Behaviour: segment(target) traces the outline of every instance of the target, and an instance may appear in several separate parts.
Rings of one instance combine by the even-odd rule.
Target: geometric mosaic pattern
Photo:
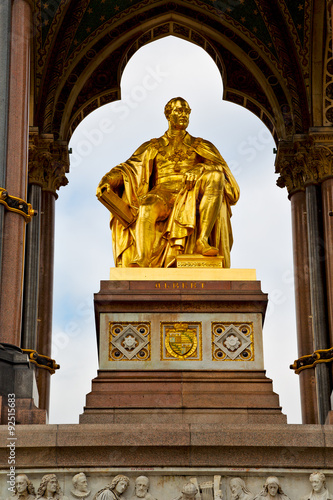
[[[109,361],[148,361],[151,357],[151,350],[150,337],[151,329],[150,322],[109,322]]]
[[[212,342],[212,359],[215,361],[254,361],[253,325],[253,323],[223,322],[212,322],[211,326]]]

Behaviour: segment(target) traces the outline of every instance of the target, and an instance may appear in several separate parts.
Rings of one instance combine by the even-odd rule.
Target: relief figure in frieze
[[[279,482],[278,478],[274,476],[271,476],[267,478],[262,490],[259,494],[255,496],[255,500],[290,500],[288,496],[284,493]]]
[[[72,478],[73,488],[71,491],[72,496],[76,498],[85,498],[90,495],[90,490],[88,490],[88,485],[86,475],[82,472],[77,474]]]
[[[97,492],[92,500],[123,500],[123,494],[127,488],[129,484],[129,477],[122,475],[117,475],[110,484],[106,486]]]
[[[37,499],[68,500],[63,494],[61,489],[56,474],[45,474],[42,478],[40,485],[37,492]]]
[[[19,474],[16,476],[15,483],[14,492],[13,496],[9,497],[7,500],[34,500],[36,497],[35,489],[32,483],[25,474]]]
[[[246,486],[244,480],[238,477],[235,477],[230,480],[229,485],[231,492],[232,496],[232,500],[253,500],[254,496],[251,492]]]
[[[303,497],[302,500],[333,500],[333,496],[327,488],[325,475],[318,471],[311,473],[309,478],[312,488],[311,492]]]
[[[132,496],[131,500],[155,500],[153,496],[148,492],[150,484],[149,479],[149,478],[145,476],[140,476],[136,478],[135,483],[135,495]]]

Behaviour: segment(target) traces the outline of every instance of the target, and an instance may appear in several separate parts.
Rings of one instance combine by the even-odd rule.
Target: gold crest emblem
[[[165,342],[165,346],[168,353],[172,356],[179,359],[179,360],[183,360],[192,355],[196,351],[198,342],[196,328],[191,327],[186,323],[179,323],[171,327],[166,328]]]

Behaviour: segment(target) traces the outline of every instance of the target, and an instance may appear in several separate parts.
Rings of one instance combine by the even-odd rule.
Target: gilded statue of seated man
[[[223,256],[224,267],[230,267],[230,251],[233,241],[230,221],[232,205],[239,200],[239,187],[226,163],[214,145],[204,139],[192,137],[187,131],[191,109],[183,98],[177,97],[169,101],[165,107],[165,115],[168,121],[168,130],[162,137],[145,142],[126,162],[115,167],[103,177],[97,189],[97,198],[106,190],[112,190],[129,206],[133,216],[133,222],[126,224],[111,216],[111,225],[115,266],[120,267],[169,267],[174,263],[177,256],[181,254],[199,254],[205,256]]]

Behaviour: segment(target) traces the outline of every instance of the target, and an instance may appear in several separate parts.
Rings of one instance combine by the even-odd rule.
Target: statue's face
[[[146,478],[138,478],[135,483],[135,486],[136,496],[140,498],[144,498],[148,491],[148,479]]]
[[[57,489],[57,480],[54,478],[49,481],[48,482],[46,487],[46,491],[51,493],[55,493]]]
[[[76,488],[77,490],[83,492],[85,492],[87,489],[87,481],[86,476],[81,476],[77,479]]]
[[[19,494],[24,493],[27,489],[27,483],[26,479],[22,476],[18,475],[15,482],[17,491]]]
[[[240,496],[242,491],[242,489],[241,485],[237,482],[231,480],[230,483],[230,488],[233,495],[234,496]]]
[[[278,489],[278,485],[275,483],[271,483],[267,486],[269,494],[274,497],[277,493]]]
[[[320,492],[323,487],[323,481],[320,479],[319,475],[314,475],[311,481],[312,487],[315,492]]]
[[[124,480],[120,480],[117,484],[115,488],[116,491],[121,494],[122,493],[124,492],[127,486],[127,482]]]
[[[172,110],[169,115],[168,120],[172,127],[176,129],[184,130],[188,127],[189,121],[190,110],[186,102],[181,100],[176,100],[178,101],[174,102]]]

